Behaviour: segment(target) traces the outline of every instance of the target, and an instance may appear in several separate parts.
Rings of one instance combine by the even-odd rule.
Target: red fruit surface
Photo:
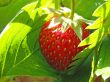
[[[51,20],[46,22],[43,26],[40,33],[39,41],[41,49],[41,51],[44,56],[50,65],[57,70],[66,70],[69,65],[71,62],[73,58],[74,57],[75,57],[77,53],[81,51],[81,50],[85,48],[86,47],[82,47],[78,48],[78,44],[80,43],[80,40],[73,29],[69,24],[66,28],[66,29],[63,27],[61,22],[60,21],[62,20],[58,20],[57,19],[56,17],[53,17]],[[89,32],[85,30],[86,24],[84,23],[82,23],[83,29],[82,27],[83,32],[83,36],[82,34],[83,39],[89,35]],[[56,19],[57,21],[57,23],[53,22],[52,21],[54,20],[55,21]]]

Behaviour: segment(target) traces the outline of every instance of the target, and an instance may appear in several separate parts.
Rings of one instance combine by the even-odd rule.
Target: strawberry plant
[[[12,81],[15,77],[26,76],[48,77],[53,78],[51,82],[109,82],[110,74],[110,47],[110,11],[110,0],[54,0],[23,0],[25,1],[19,0],[18,1],[12,0],[0,0],[0,12],[4,12],[0,14],[0,23],[1,21],[0,28],[0,82],[7,82],[7,80]],[[32,81],[34,80],[29,80]]]

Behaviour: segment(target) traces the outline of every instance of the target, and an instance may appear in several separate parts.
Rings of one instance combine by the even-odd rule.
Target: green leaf
[[[109,22],[110,24],[110,18],[109,20],[110,16],[110,6],[109,8],[110,2],[105,2],[105,3],[98,7],[93,14],[93,16],[99,17],[96,21],[93,26],[87,28],[90,29],[93,27],[98,28],[104,28],[105,32],[109,30],[108,29],[110,26]]]
[[[40,2],[42,7],[47,7],[48,8],[49,7],[54,8],[55,3],[54,5],[53,1],[55,0],[41,0]]]
[[[101,18],[99,18],[95,21],[94,22],[94,23],[86,27],[86,29],[95,30],[101,28],[103,25],[103,18],[99,17]]]
[[[93,15],[99,17],[94,23],[86,28],[87,29],[98,29],[94,31],[88,38],[81,42],[79,46],[87,45],[91,44],[91,46],[95,46],[98,42],[102,40],[104,34],[107,34],[108,30],[110,26],[109,22],[110,24],[110,18],[109,20],[110,16],[110,6],[109,8],[110,3],[109,2],[105,2],[104,4],[97,8]]]
[[[0,12],[3,12],[1,13],[0,14],[0,33],[3,29],[11,20],[17,13],[22,7],[31,2],[36,1],[37,0],[0,0],[1,4],[5,4],[3,5],[9,4],[6,6],[0,7]]]
[[[0,14],[0,33],[3,29],[11,20],[17,13],[22,7],[31,2],[37,1],[35,0],[11,0],[13,1],[9,0],[1,0],[0,2],[4,2],[3,3],[11,1],[12,2],[8,5],[3,7],[0,7],[0,12],[3,12],[1,13]],[[53,7],[54,4],[50,2],[52,2],[52,0],[36,0],[39,1],[39,5],[38,6],[46,7],[51,6],[49,7]]]
[[[103,0],[76,0],[75,9],[75,10],[77,13],[85,18],[90,19],[94,19],[94,17],[92,15],[95,9],[99,6],[105,1]],[[66,6],[70,8],[71,6],[70,7],[71,0],[62,0],[63,5]],[[85,3],[86,3],[86,4],[85,5]]]
[[[42,55],[39,49],[39,33],[41,28],[44,23],[50,16],[41,8],[36,8],[37,4],[38,6],[37,2],[34,2],[22,8],[22,9],[14,18],[6,27],[3,31],[0,36],[0,46],[0,75],[1,77],[9,75],[29,75],[44,76],[48,76],[55,77],[57,74],[57,72],[52,68],[51,67],[46,61]]]
[[[110,36],[106,36],[103,40],[99,50],[99,56],[97,66],[97,70],[96,68],[95,73],[97,76],[102,75],[103,79],[105,80],[110,77],[110,54],[109,56],[110,52],[110,49],[109,51],[110,47]]]
[[[98,7],[93,14],[93,16],[99,17],[100,16],[104,18],[104,17],[108,17],[107,16],[110,11],[110,6],[109,8],[110,2],[105,2],[105,3]]]
[[[110,4],[109,2],[105,2],[105,3],[98,7],[93,14],[93,16],[99,17],[94,23],[86,28],[87,29],[97,29],[86,39],[84,40],[86,41],[82,41],[80,45],[92,44],[89,46],[94,47],[97,45],[99,46],[95,48],[98,48],[97,51],[97,52],[94,53],[94,55],[92,69],[90,80],[90,82],[91,82],[93,81],[95,77],[94,75],[98,75],[97,76],[101,75],[102,72],[102,78],[103,76],[104,80],[108,78],[110,76],[103,73],[107,73],[108,69],[109,68],[105,68],[107,67],[100,69],[102,70],[98,69],[97,70],[97,65],[101,64],[99,63],[102,59],[105,61],[106,59],[103,59],[104,58],[105,58],[105,55],[100,59],[100,53],[103,54],[107,53],[105,52],[107,51],[102,50],[105,48],[106,50],[106,47],[103,47],[103,49],[101,49],[99,53],[98,49],[99,51],[100,46],[99,43],[100,45],[102,41],[102,45],[103,44],[102,40],[105,34],[107,34],[108,30],[110,26],[109,22],[110,24],[110,18],[109,20],[110,16],[110,10],[109,6]],[[89,43],[88,41],[87,43],[87,39],[89,40],[90,39]],[[96,71],[95,73],[93,72]]]
[[[98,42],[100,42],[103,37],[104,33],[104,30],[102,29],[98,29],[90,35],[79,44],[79,46],[82,46],[89,45],[90,48],[92,48],[96,46]]]

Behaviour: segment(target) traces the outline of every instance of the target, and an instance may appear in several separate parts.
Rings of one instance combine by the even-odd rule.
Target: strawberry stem
[[[60,9],[60,0],[54,0],[55,2],[55,9],[58,10]]]
[[[75,7],[75,0],[71,0],[71,16],[70,17],[72,21],[74,17]]]

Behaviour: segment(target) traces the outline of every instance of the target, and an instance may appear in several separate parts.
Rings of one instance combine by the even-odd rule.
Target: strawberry
[[[81,51],[81,50],[85,48],[86,47],[82,47],[78,48],[78,44],[80,43],[80,40],[73,29],[71,25],[67,25],[65,29],[64,25],[63,27],[63,23],[61,19],[57,17],[53,17],[53,18],[45,23],[42,28],[40,34],[39,41],[41,49],[41,51],[44,56],[50,65],[57,70],[61,71],[66,70],[69,65],[74,57],[75,57],[77,53]],[[89,32],[88,34],[88,31],[85,30],[86,24],[87,23],[82,23],[83,28],[82,29],[84,33],[83,34],[83,39],[88,36]]]

